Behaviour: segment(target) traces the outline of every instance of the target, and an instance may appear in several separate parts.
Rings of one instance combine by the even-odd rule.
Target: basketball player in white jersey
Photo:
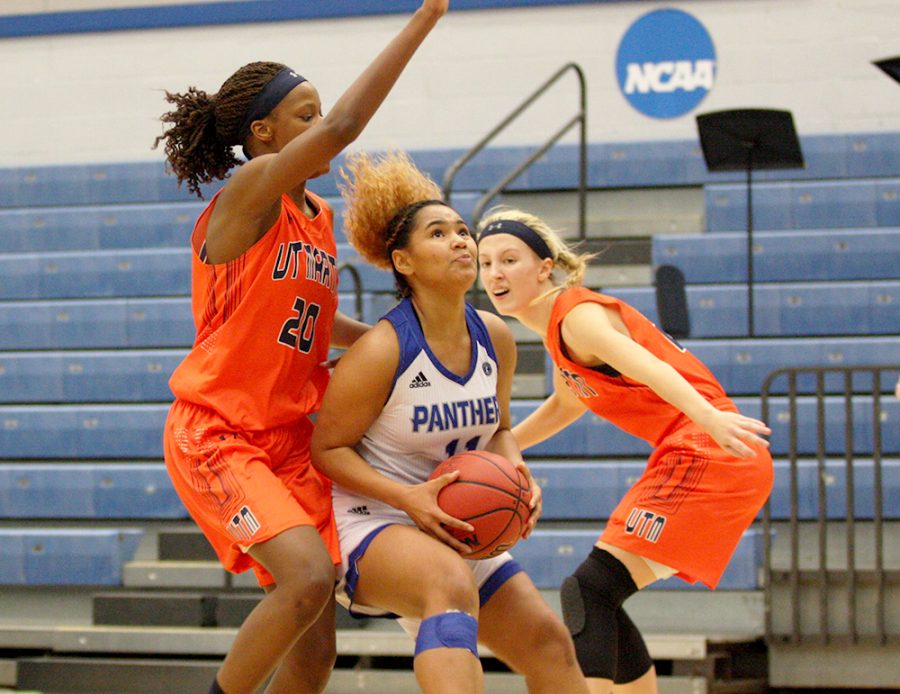
[[[518,463],[534,488],[532,514],[523,535],[530,533],[540,513],[540,494],[510,433],[509,404],[516,355],[514,338],[501,318],[466,305],[465,296],[477,277],[476,244],[461,216],[440,199],[441,191],[404,156],[396,153],[375,162],[362,154],[348,160],[345,229],[352,244],[367,261],[394,272],[401,301],[339,360],[319,413],[312,445],[313,463],[334,481],[333,498],[345,572],[337,596],[354,614],[401,617],[405,628],[416,634],[414,669],[422,691],[458,694],[483,692],[483,676],[476,649],[479,642],[525,678],[530,692],[588,693],[567,629],[543,600],[534,585],[508,553],[478,561],[464,559],[468,547],[452,537],[445,527],[472,528],[440,510],[436,494],[459,473],[427,479],[439,462],[461,450],[488,449]]]

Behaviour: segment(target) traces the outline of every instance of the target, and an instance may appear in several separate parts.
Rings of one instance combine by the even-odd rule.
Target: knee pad
[[[478,625],[477,621],[472,615],[457,611],[451,611],[425,618],[420,624],[416,640],[415,657],[424,651],[441,648],[465,648],[478,658],[477,645],[477,633]]]
[[[626,684],[636,680],[648,672],[653,665],[653,661],[649,654],[643,637],[623,608],[620,608],[617,614],[618,622],[618,654],[614,684]]]
[[[595,547],[587,558],[572,575],[565,579],[561,588],[561,601],[564,620],[573,636],[584,630],[587,612],[603,610],[617,611],[628,597],[637,592],[637,588],[627,568],[616,558],[608,552]]]
[[[594,548],[589,556],[570,577],[566,578],[560,590],[561,604],[564,622],[572,635],[579,663],[585,676],[615,680],[619,649],[617,634],[617,616],[622,604],[637,588],[626,567],[612,555],[604,550]]]

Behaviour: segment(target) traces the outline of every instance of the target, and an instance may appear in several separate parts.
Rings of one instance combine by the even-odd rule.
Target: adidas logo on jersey
[[[370,513],[366,505],[362,505],[360,506],[350,507],[352,508],[348,509],[348,513],[353,514],[360,515],[364,515],[368,516]]]
[[[409,388],[414,388],[431,387],[432,384],[429,382],[424,373],[420,371],[413,380],[409,383]]]

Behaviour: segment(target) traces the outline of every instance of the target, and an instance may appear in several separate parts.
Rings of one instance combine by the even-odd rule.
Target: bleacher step
[[[79,658],[45,657],[20,659],[18,686],[40,689],[43,694],[157,694],[163,692],[205,691],[219,666],[218,661],[169,660],[147,660],[100,658],[83,659]],[[417,694],[420,690],[412,671],[408,669],[397,670],[358,668],[336,668],[332,674],[325,694],[357,694],[361,692],[389,692],[393,694]],[[523,694],[527,691],[523,677],[505,672],[486,672],[485,677],[485,690],[494,694]],[[659,694],[705,694],[708,690],[706,679],[698,677],[660,677],[659,682]]]
[[[161,586],[169,588],[224,588],[226,584],[226,574],[216,561],[137,561],[127,562],[123,568],[123,585],[127,587],[142,588]]]
[[[877,688],[886,691],[895,691],[900,680],[900,660],[897,656],[897,641],[886,645],[863,643],[853,646],[844,642],[824,644],[819,640],[809,639],[806,643],[795,644],[772,642],[769,647],[769,679],[771,687],[803,688],[807,691],[822,691],[827,688],[842,688],[846,691],[860,692]]]
[[[215,627],[208,628],[182,627],[95,626],[55,626],[33,627],[17,625],[0,625],[0,647],[10,650],[40,650],[67,653],[101,654],[106,653],[155,656],[225,656],[237,632],[237,628]],[[754,634],[644,633],[650,655],[656,660],[705,660],[711,648],[727,644],[755,642],[759,636]],[[373,656],[412,657],[414,650],[414,641],[396,625],[391,624],[381,628],[353,629],[337,629],[337,651],[339,656]],[[484,657],[492,657],[491,650],[484,648],[479,650]]]
[[[17,684],[17,660],[5,658],[0,660],[0,687],[13,686]]]
[[[216,612],[218,604],[216,596],[200,593],[166,592],[159,591],[154,593],[123,592],[95,594],[93,598],[92,616],[94,625],[119,626],[157,626],[210,627],[219,625]]]
[[[209,542],[201,532],[195,527],[180,529],[174,529],[163,531],[158,534],[158,556],[160,560],[189,561],[193,560],[216,561],[216,555]]]
[[[641,630],[681,633],[723,633],[723,625],[727,623],[729,632],[741,637],[762,635],[764,627],[763,591],[759,590],[720,590],[715,592],[699,590],[648,590],[632,597],[626,606],[629,614]],[[112,623],[120,625],[162,625],[155,606],[161,611],[169,610],[168,602],[175,606],[182,599],[195,601],[193,605],[184,608],[198,620],[193,625],[209,624],[237,627],[262,596],[260,589],[221,591],[204,586],[185,592],[183,587],[170,591],[161,585],[151,589],[138,591],[131,588],[97,594],[108,602],[106,613],[113,609],[121,611],[113,618],[103,617],[97,620],[95,611],[94,623]],[[357,628],[382,624],[381,620],[359,620],[348,617],[342,608],[338,608],[337,617],[339,627]],[[561,614],[558,590],[541,590],[542,597],[557,614]],[[214,620],[202,621],[204,613],[200,600],[208,600],[207,609],[214,610]],[[184,624],[184,616],[166,626]],[[127,605],[133,598],[137,601],[137,605]]]
[[[86,658],[50,656],[51,657],[23,658],[18,661],[18,678],[17,687],[38,690],[44,694],[159,694],[163,692],[199,692],[207,690],[219,666],[219,661],[148,659]]]
[[[240,627],[250,613],[259,603],[265,594],[260,590],[217,593],[213,592],[190,592],[155,590],[141,591],[121,591],[98,593],[93,596],[92,624],[106,626],[217,627]],[[370,620],[353,618],[339,605],[336,614],[337,628],[363,628]]]

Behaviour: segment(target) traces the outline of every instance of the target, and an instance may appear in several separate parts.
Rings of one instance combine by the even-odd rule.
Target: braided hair
[[[160,121],[172,125],[154,141],[154,149],[164,140],[168,168],[177,176],[179,184],[186,181],[190,191],[203,198],[199,185],[226,178],[230,169],[242,163],[232,151],[233,146],[241,145],[239,130],[252,100],[276,74],[285,68],[283,64],[272,62],[253,62],[241,67],[224,82],[217,93],[212,96],[192,86],[184,93],[165,92],[165,99],[176,108],[162,115]]]
[[[340,173],[343,183],[339,186],[346,205],[344,212],[344,230],[349,242],[367,262],[379,268],[393,270],[398,298],[409,296],[411,292],[407,279],[393,267],[392,250],[406,248],[418,211],[431,205],[449,206],[442,198],[442,191],[434,181],[416,167],[406,154],[394,151],[376,159],[364,153],[351,154],[346,159]]]

